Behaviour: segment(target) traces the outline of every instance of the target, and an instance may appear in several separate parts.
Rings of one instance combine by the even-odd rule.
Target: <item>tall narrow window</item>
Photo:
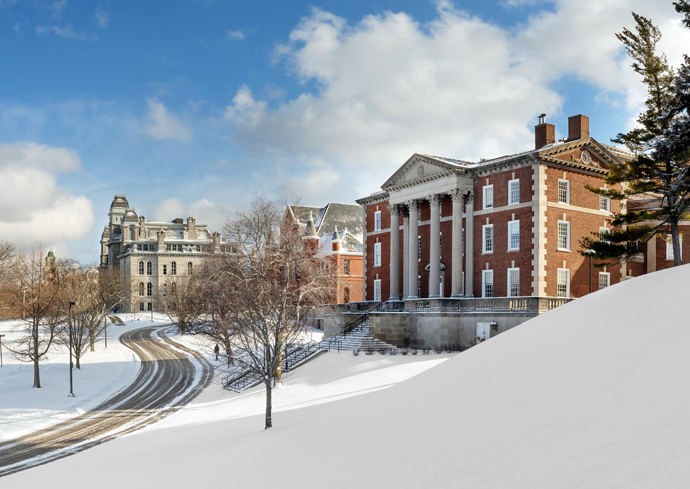
[[[570,269],[557,269],[557,297],[569,297],[570,289]]]
[[[610,273],[606,272],[600,272],[599,275],[599,290],[603,289],[609,286],[610,286]]]
[[[381,243],[375,243],[374,246],[374,266],[377,267],[381,266],[382,261],[381,252]]]
[[[421,279],[421,275],[418,275],[417,282],[417,297],[422,297],[422,292],[421,288],[422,284]]]
[[[558,179],[558,203],[570,204],[570,183],[568,180]]]
[[[493,208],[493,185],[488,185],[483,187],[483,209],[489,209]]]
[[[605,236],[610,234],[610,228],[606,227],[600,227],[599,229],[600,237],[600,241],[603,243],[609,244],[609,240],[604,237]]]
[[[610,212],[610,197],[601,195],[599,196],[600,210],[608,212]]]
[[[669,260],[674,260],[673,243],[671,239],[669,238],[666,242],[666,259]],[[683,237],[681,236],[679,237],[680,251],[681,251],[680,256],[681,262],[682,260],[682,249]]]
[[[439,258],[442,258],[442,232],[440,232],[439,235]]]
[[[188,271],[188,275],[192,275],[193,271],[193,266],[192,262],[188,262],[187,267]]]
[[[374,225],[374,230],[377,231],[382,229],[382,215],[381,211],[376,211],[375,214],[374,218],[374,222],[375,226]]]
[[[151,282],[148,282],[147,285],[147,296],[152,296],[152,294],[153,286]]]
[[[163,275],[167,275],[167,265],[164,264],[162,267],[162,271]]]
[[[350,301],[350,289],[347,287],[344,288],[343,297],[343,302],[345,303],[349,303]]]
[[[566,221],[558,221],[558,249],[564,251],[570,251],[570,222]]]
[[[153,303],[149,302],[147,304],[147,309],[149,312],[152,311],[152,304]]]
[[[520,240],[519,221],[510,221],[508,224],[508,250],[511,251],[519,250]]]
[[[518,204],[520,200],[519,179],[510,180],[508,184],[508,189],[509,199],[508,204],[511,205]]]
[[[176,262],[173,261],[171,264],[171,275],[177,275],[177,267]]]
[[[418,262],[421,262],[422,247],[422,243],[421,236],[418,236],[417,250],[417,254]]]
[[[482,253],[493,253],[493,225],[489,225],[484,225],[482,228],[483,235],[482,244]]]
[[[134,229],[133,227],[129,227],[129,240],[132,241],[134,240]]]
[[[380,302],[381,300],[381,281],[381,279],[374,280],[374,301]]]
[[[148,261],[146,265],[146,269],[147,275],[152,275],[152,262],[150,261]]]
[[[345,259],[343,265],[343,271],[344,275],[349,275],[351,274],[350,269],[350,261],[349,259]]]
[[[494,296],[493,275],[493,270],[482,270],[482,297],[489,298]]]
[[[138,265],[139,276],[140,275],[144,275],[144,262],[142,261],[140,261]]]
[[[519,296],[519,268],[509,268],[507,273],[508,273],[507,277],[508,281],[508,297],[515,297]]]
[[[139,296],[144,296],[145,291],[145,287],[143,282],[140,282],[139,285]]]
[[[139,309],[142,313],[144,311],[145,307],[144,308],[144,304],[145,303],[141,302],[139,304]]]

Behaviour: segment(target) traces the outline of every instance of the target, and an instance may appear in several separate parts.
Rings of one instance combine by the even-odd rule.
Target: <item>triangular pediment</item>
[[[415,153],[381,186],[385,190],[395,186],[408,184],[416,182],[422,182],[439,177],[447,175],[454,171],[461,169],[461,165],[430,156]]]
[[[552,163],[561,164],[568,166],[575,166],[582,169],[586,169],[598,172],[607,172],[610,165],[619,163],[622,161],[621,157],[615,154],[603,145],[592,138],[587,138],[563,144],[545,149],[539,152],[539,157]]]

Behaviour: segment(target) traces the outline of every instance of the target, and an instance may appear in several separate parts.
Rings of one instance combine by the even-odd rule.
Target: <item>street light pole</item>
[[[72,367],[73,369],[72,350],[73,345],[72,338],[72,306],[76,304],[74,301],[70,301],[69,304],[69,359],[70,381],[70,393],[68,397],[75,397],[73,390],[73,376]]]
[[[592,291],[592,259],[593,255],[597,252],[591,249],[585,250],[585,254],[589,256],[589,292],[591,295]]]
[[[0,334],[0,367],[4,366],[3,365],[2,360],[2,339],[5,335],[4,334]]]

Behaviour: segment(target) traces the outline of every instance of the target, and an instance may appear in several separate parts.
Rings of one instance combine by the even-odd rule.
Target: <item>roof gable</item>
[[[458,160],[453,160],[415,153],[382,185],[382,189],[386,190],[394,186],[419,181],[419,182],[447,175],[464,168],[471,167],[471,163]]]

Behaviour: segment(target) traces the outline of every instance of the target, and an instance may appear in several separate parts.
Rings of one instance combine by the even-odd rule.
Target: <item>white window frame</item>
[[[559,251],[570,251],[570,247],[571,243],[570,238],[570,222],[566,221],[558,220],[557,239],[557,245]],[[568,227],[566,233],[567,248],[561,247],[561,225],[564,224]]]
[[[513,179],[508,182],[508,205],[515,205],[520,203],[520,190],[519,179]],[[515,185],[516,189],[511,188]]]
[[[441,232],[439,232],[439,257],[441,260],[442,256],[442,237],[443,233]]]
[[[380,211],[376,211],[374,215],[374,231],[378,231],[382,229],[382,212]]]
[[[610,272],[599,272],[598,283],[598,290],[601,290],[605,288],[610,286]],[[604,279],[604,284],[602,287],[602,279]]]
[[[519,268],[507,268],[507,297],[518,297],[520,294],[520,275]],[[515,284],[517,287],[516,295],[512,293],[512,288],[513,282],[511,282],[511,272],[514,272],[517,276],[517,281]]]
[[[673,248],[673,244],[672,239],[668,239],[666,242],[666,260],[669,260],[673,261],[674,259]],[[682,249],[683,237],[679,236],[681,260],[682,262]]]
[[[494,241],[493,224],[482,225],[482,253],[487,254],[492,254],[495,247],[494,245]],[[487,232],[490,228],[491,234],[490,243],[487,239]],[[490,244],[490,250],[489,248],[488,244]]]
[[[493,184],[489,185],[483,186],[483,209],[493,209],[494,205],[493,204]]]
[[[418,235],[417,246],[417,254],[418,262],[421,262],[422,244],[422,240],[421,235]]]
[[[417,280],[417,296],[418,298],[422,296],[421,291],[421,275],[418,275]]]
[[[482,270],[482,298],[487,298],[494,297],[495,295],[493,275],[493,270]],[[487,286],[491,286],[491,295],[487,295]],[[490,281],[488,280],[490,277]]]
[[[602,211],[611,212],[611,201],[610,197],[606,196],[599,195],[599,210]],[[605,189],[600,189],[603,190],[607,190]],[[604,205],[602,208],[602,204]]]
[[[382,263],[382,243],[378,242],[374,244],[374,267],[380,267]]]
[[[601,237],[602,234],[609,234],[610,236],[610,228],[606,227],[601,227],[599,228],[600,238],[600,242],[607,244],[611,243],[610,242],[609,240],[603,239]]]
[[[570,269],[559,268],[557,271],[557,297],[563,297],[570,298]],[[561,295],[559,290],[559,285],[565,285],[565,295]],[[565,284],[561,284],[560,278],[565,274]]]
[[[373,288],[374,294],[374,301],[380,302],[381,300],[382,293],[381,288],[381,280],[379,279],[375,279]]]
[[[520,220],[508,221],[508,251],[516,251],[520,249]],[[513,234],[511,234],[511,227],[514,226],[517,228],[517,247],[512,247],[512,240]]]
[[[557,198],[559,203],[570,205],[570,181],[565,179],[559,179],[558,182],[557,192],[558,192]],[[561,199],[561,183],[565,183],[566,188],[565,191],[566,195],[564,200]]]

